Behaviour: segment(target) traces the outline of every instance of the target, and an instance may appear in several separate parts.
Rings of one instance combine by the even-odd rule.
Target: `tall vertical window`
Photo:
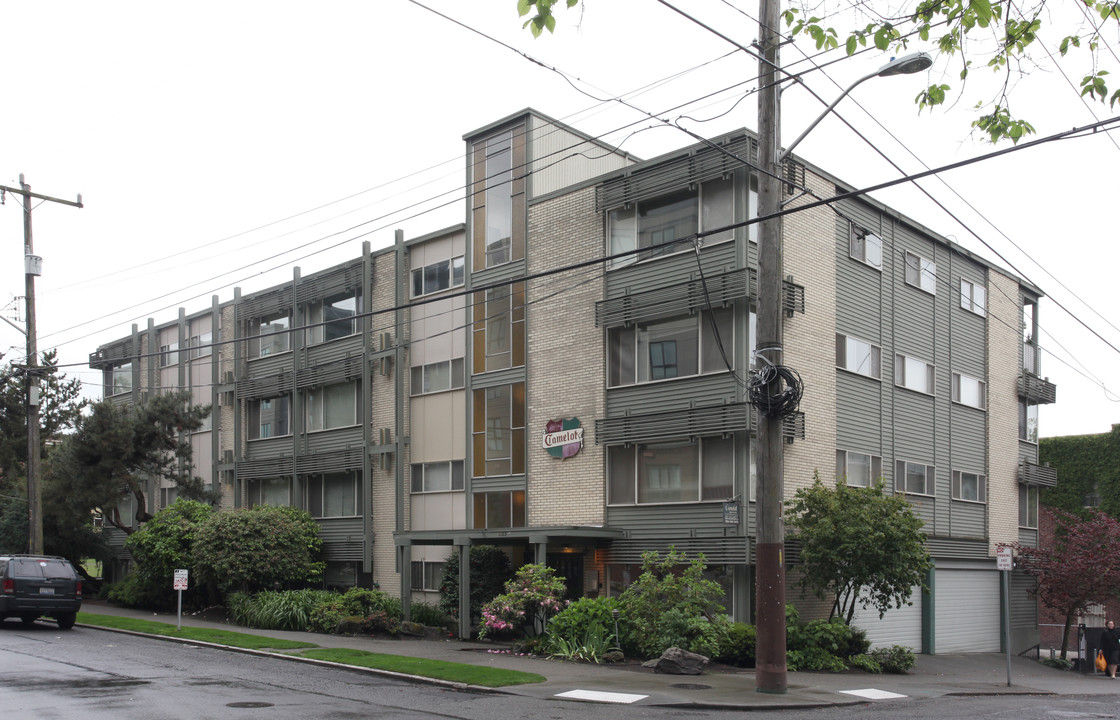
[[[986,313],[986,291],[985,287],[962,278],[961,282],[960,301],[961,307],[983,317]]]
[[[870,377],[881,378],[881,351],[879,347],[853,337],[836,333],[836,363],[839,368]]]
[[[356,317],[361,311],[361,295],[350,291],[323,298],[308,305],[307,319],[309,344],[317,344],[352,335],[357,332]]]
[[[486,142],[485,177],[486,188],[485,193],[486,216],[485,237],[485,267],[491,267],[510,262],[511,256],[513,221],[512,185],[513,175],[512,146],[512,132],[506,132]]]
[[[265,357],[290,350],[290,332],[291,326],[290,313],[286,310],[259,317],[251,321],[249,331],[251,336],[250,343],[250,357]]]
[[[1029,403],[1024,399],[1019,399],[1019,439],[1027,442],[1038,443],[1038,405]]]
[[[877,269],[882,269],[882,240],[873,233],[852,223],[850,227],[849,253],[852,258]]]
[[[104,391],[106,395],[116,395],[131,392],[133,388],[132,367],[132,362],[127,362],[116,365],[104,371]]]
[[[308,476],[304,483],[305,505],[308,512],[314,517],[348,517],[357,515],[357,474],[351,471]]]
[[[524,382],[473,391],[473,428],[472,432],[473,452],[473,476],[478,477],[524,474],[526,449],[525,428],[525,391]]]
[[[1038,528],[1038,516],[1039,488],[1036,486],[1019,484],[1019,526],[1027,528]]]
[[[248,402],[248,439],[253,440],[290,435],[289,415],[290,411],[290,402],[288,396],[278,396]]]
[[[837,450],[837,456],[836,476],[838,480],[843,479],[848,486],[868,487],[882,477],[882,458],[878,456],[841,450]]]
[[[1022,307],[1023,343],[1023,370],[1038,376],[1038,352],[1037,335],[1036,314],[1037,306],[1035,302],[1030,300],[1025,300]]]
[[[734,441],[730,438],[706,437],[696,440],[625,446],[613,446],[608,449],[609,503],[613,505],[693,502],[726,500],[734,495]]]
[[[306,412],[306,430],[315,431],[357,425],[357,396],[358,384],[354,382],[345,382],[307,390],[305,402]]]
[[[473,326],[472,331],[473,353],[473,372],[477,374],[490,371],[523,366],[525,362],[525,291],[523,281],[474,294]]]
[[[905,252],[905,280],[907,284],[917,287],[932,294],[936,294],[936,263],[909,252]]]

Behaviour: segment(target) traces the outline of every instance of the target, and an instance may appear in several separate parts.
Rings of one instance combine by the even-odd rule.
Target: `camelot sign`
[[[584,431],[578,418],[551,420],[547,423],[542,439],[542,447],[547,450],[549,454],[558,459],[564,459],[576,455],[582,448]]]

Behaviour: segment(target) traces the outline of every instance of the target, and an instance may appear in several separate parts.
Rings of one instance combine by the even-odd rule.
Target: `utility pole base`
[[[787,677],[785,628],[785,573],[783,561],[783,543],[761,543],[756,546],[756,598],[758,604],[756,614],[758,639],[766,638],[765,642],[758,641],[755,673],[756,691],[761,693],[782,694],[787,693]]]

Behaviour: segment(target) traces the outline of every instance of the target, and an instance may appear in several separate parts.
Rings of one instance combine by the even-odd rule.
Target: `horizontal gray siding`
[[[308,452],[317,453],[324,453],[363,447],[363,429],[360,425],[339,429],[309,433],[306,438],[306,448]]]
[[[1034,464],[1038,464],[1038,446],[1028,442],[1020,441],[1019,444],[1018,458],[1020,463],[1025,462]]]
[[[522,475],[517,475],[513,476],[508,476],[492,478],[474,478],[470,480],[470,490],[473,492],[490,492],[520,490],[526,490],[526,478]]]
[[[361,517],[353,518],[327,518],[319,520],[319,536],[323,542],[323,556],[325,560],[332,561],[361,560],[364,543]]]
[[[951,441],[952,445],[951,463],[954,468],[983,472],[986,468],[986,436],[987,416],[986,412],[954,404],[952,411]]]
[[[935,464],[936,433],[932,432],[931,420],[935,413],[935,402],[933,397],[907,390],[895,388],[894,395],[893,433],[896,439],[896,457],[925,462],[929,464]]]
[[[954,536],[983,538],[987,536],[986,529],[986,505],[956,501],[951,503],[951,511],[950,534]]]
[[[251,378],[262,378],[292,371],[293,353],[289,351],[260,358],[250,359],[247,364],[247,376]],[[296,339],[293,333],[292,340]]]
[[[882,382],[844,371],[837,371],[836,396],[837,420],[837,446],[845,449],[880,454],[883,445],[882,404]]]
[[[291,456],[293,452],[293,441],[291,436],[249,441],[246,445],[245,458],[251,460],[260,460],[277,458],[285,456]]]
[[[687,378],[615,388],[607,390],[606,409],[607,417],[666,412],[733,403],[737,401],[736,383],[729,373],[721,372]]]
[[[1038,547],[1038,529],[1019,528],[1018,535],[1020,544],[1029,547]]]
[[[610,527],[627,531],[631,537],[690,537],[702,535],[738,535],[738,526],[723,524],[723,504],[718,502],[660,505],[607,506],[607,522]]]
[[[356,334],[350,336],[311,346],[307,350],[307,365],[312,366],[322,365],[345,360],[353,356],[362,354],[363,350],[362,335]]]
[[[931,555],[936,559],[973,559],[984,560],[988,559],[988,542],[980,540],[960,539],[945,537],[929,537],[926,542]]]
[[[606,277],[606,298],[611,299],[640,292],[659,289],[669,284],[699,278],[695,253],[690,250],[611,270]],[[700,262],[705,276],[727,273],[740,267],[736,261],[735,242],[730,241],[704,247],[700,255]]]
[[[1027,573],[1020,571],[1012,571],[1010,579],[1010,623],[1012,628],[1037,628],[1038,622],[1038,602],[1030,593],[1036,585],[1035,579]]]

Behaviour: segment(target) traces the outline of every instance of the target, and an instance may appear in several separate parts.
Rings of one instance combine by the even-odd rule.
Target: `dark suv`
[[[62,557],[31,555],[0,555],[0,622],[9,617],[19,617],[25,625],[31,625],[41,616],[53,617],[61,629],[72,629],[81,605],[81,579],[70,562]]]

